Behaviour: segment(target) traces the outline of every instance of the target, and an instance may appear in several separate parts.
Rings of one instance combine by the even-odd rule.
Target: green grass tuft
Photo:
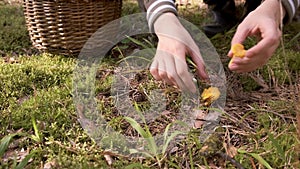
[[[23,12],[23,10],[21,6],[16,6],[4,5],[0,4],[0,51],[9,52],[9,51],[20,52],[24,49],[28,48],[31,44],[26,26],[25,25],[25,18]]]
[[[299,38],[299,23],[292,23],[285,27],[283,47],[279,47],[277,51],[267,65],[258,70],[253,74],[259,74],[269,88],[264,90],[249,74],[241,75],[234,74],[227,69],[228,58],[226,55],[230,47],[230,41],[234,33],[235,28],[224,34],[216,36],[211,39],[221,57],[227,74],[230,78],[234,91],[244,91],[234,97],[228,96],[226,111],[221,121],[222,125],[215,129],[215,133],[205,143],[200,143],[197,130],[191,132],[187,138],[181,142],[177,142],[170,151],[167,146],[178,133],[169,133],[169,126],[162,127],[161,123],[170,122],[174,119],[161,119],[160,123],[152,123],[149,129],[162,132],[164,139],[159,145],[150,140],[154,158],[131,159],[117,154],[111,154],[112,164],[109,165],[100,146],[86,133],[78,121],[72,94],[73,88],[72,84],[73,72],[76,62],[76,58],[44,53],[32,56],[24,55],[24,51],[29,50],[31,46],[21,6],[6,5],[0,2],[0,116],[0,164],[1,168],[42,168],[50,165],[54,168],[150,168],[211,168],[213,164],[221,168],[235,168],[234,163],[225,160],[220,155],[228,154],[231,149],[232,160],[247,168],[267,168],[271,166],[277,168],[300,168],[299,158],[300,152],[299,148],[300,142],[299,138],[296,134],[295,105],[293,98],[299,94],[291,87],[299,82],[300,67]],[[125,39],[114,49],[98,69],[97,75],[95,99],[99,110],[105,117],[112,128],[119,131],[130,128],[130,123],[134,126],[128,133],[134,135],[153,136],[143,124],[139,126],[134,120],[121,116],[114,106],[114,101],[110,93],[111,85],[114,81],[114,69],[120,61],[126,61],[124,56],[133,50],[151,46],[154,42],[142,36],[137,36],[136,39]],[[148,109],[149,104],[144,98],[152,93],[145,90],[156,89],[157,83],[150,75],[143,72],[132,81],[135,95],[141,97],[134,101],[137,110]],[[199,27],[210,20],[205,9],[200,9],[194,5],[186,7],[182,6],[179,10],[179,15],[194,23]],[[166,92],[168,108],[176,110],[181,101],[178,94],[171,89]],[[123,15],[139,12],[136,2],[125,0],[123,10]],[[254,39],[249,38],[244,45],[248,48],[255,43]],[[159,87],[165,87],[161,82]],[[157,151],[163,152],[158,156]]]

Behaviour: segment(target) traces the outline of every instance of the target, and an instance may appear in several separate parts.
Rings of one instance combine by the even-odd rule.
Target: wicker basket
[[[48,52],[63,54],[72,54],[79,53],[84,44],[90,36],[98,30],[102,26],[111,21],[120,17],[122,5],[122,0],[23,0],[24,16],[25,14],[26,23],[33,46],[40,50]]]

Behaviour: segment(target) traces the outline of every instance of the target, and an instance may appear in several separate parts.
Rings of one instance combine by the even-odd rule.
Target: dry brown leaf
[[[236,156],[238,152],[237,153],[237,148],[232,145],[229,145],[227,148],[227,152],[226,152],[228,156],[231,156],[229,157],[234,158]]]
[[[4,59],[6,63],[12,64],[17,63],[19,63],[19,61],[13,57],[5,57]]]
[[[43,169],[49,169],[56,168],[57,164],[56,161],[52,161],[45,163],[45,165],[43,167]]]
[[[113,161],[112,157],[108,154],[104,154],[104,157],[108,165],[112,165]]]
[[[296,112],[297,126],[298,137],[300,140],[300,98],[299,96],[298,103],[296,103]]]
[[[167,110],[164,110],[161,114],[164,116],[171,114],[173,113]]]
[[[209,146],[208,145],[204,145],[200,150],[200,152],[206,152],[204,151],[208,150]]]
[[[6,162],[9,160],[17,160],[17,162],[21,162],[29,153],[30,150],[29,149],[25,150],[24,149],[23,147],[21,150],[11,149],[7,150],[7,153],[6,151],[3,157],[3,161]],[[31,159],[27,162],[31,162],[33,160]]]
[[[195,110],[195,119],[194,128],[195,128],[197,129],[202,127],[204,123],[205,119],[204,121],[206,114],[203,110]]]

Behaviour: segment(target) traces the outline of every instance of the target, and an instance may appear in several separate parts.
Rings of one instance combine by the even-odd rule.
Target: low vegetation
[[[300,85],[300,42],[300,22],[294,22],[284,28],[283,44],[278,49],[267,65],[260,69],[251,73],[243,74],[237,74],[229,71],[227,67],[229,60],[226,55],[234,29],[223,35],[218,35],[210,39],[219,54],[227,76],[227,100],[219,123],[216,127],[214,133],[204,142],[200,142],[197,133],[192,130],[185,138],[178,142],[172,142],[175,137],[181,134],[181,130],[168,134],[170,123],[176,121],[176,114],[180,101],[180,93],[177,89],[155,81],[147,70],[138,73],[131,81],[130,97],[133,102],[133,108],[139,112],[149,109],[148,96],[150,90],[158,88],[163,89],[167,96],[167,109],[159,119],[150,123],[145,122],[142,116],[149,117],[141,112],[138,116],[142,119],[141,123],[130,117],[123,116],[116,110],[111,92],[111,86],[114,82],[114,76],[116,72],[117,63],[123,60],[125,54],[147,46],[156,45],[157,39],[142,35],[126,39],[113,48],[98,68],[96,79],[95,100],[97,104],[97,109],[104,117],[112,128],[128,136],[140,136],[147,138],[159,133],[165,136],[161,144],[148,139],[150,153],[142,158],[129,157],[120,153],[107,151],[93,138],[82,127],[83,122],[79,123],[78,106],[74,104],[73,95],[73,73],[77,60],[75,56],[71,57],[37,51],[31,45],[21,7],[17,4],[12,5],[0,2],[0,121],[0,168],[124,168],[128,169],[143,168],[278,168],[300,168],[300,102],[299,97]],[[179,15],[200,27],[206,22],[209,14],[195,3],[190,5],[179,6]],[[123,16],[140,11],[136,2],[125,0],[123,7]],[[245,44],[246,49],[255,43],[255,39],[248,38]]]

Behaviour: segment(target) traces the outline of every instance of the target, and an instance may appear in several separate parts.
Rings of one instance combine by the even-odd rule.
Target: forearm
[[[286,14],[286,10],[285,9],[281,3],[281,0],[265,0],[255,9],[255,13],[257,13],[261,15],[267,16],[275,21],[277,25],[279,25],[283,22],[282,21]]]
[[[285,10],[285,16],[283,21],[285,22],[283,23],[290,23],[300,5],[300,1],[298,0],[281,0],[283,6]]]
[[[144,5],[146,9],[147,13],[147,19],[149,27],[151,32],[154,32],[154,24],[158,17],[159,17],[164,13],[172,13],[177,16],[177,12],[175,4],[173,0],[144,0]]]
[[[265,11],[268,11],[268,13],[276,15],[277,20],[275,20],[279,23],[283,22],[281,23],[287,24],[291,22],[298,8],[299,8],[300,2],[299,0],[264,0],[263,3],[257,8],[264,8]],[[278,12],[279,11],[281,12]]]

